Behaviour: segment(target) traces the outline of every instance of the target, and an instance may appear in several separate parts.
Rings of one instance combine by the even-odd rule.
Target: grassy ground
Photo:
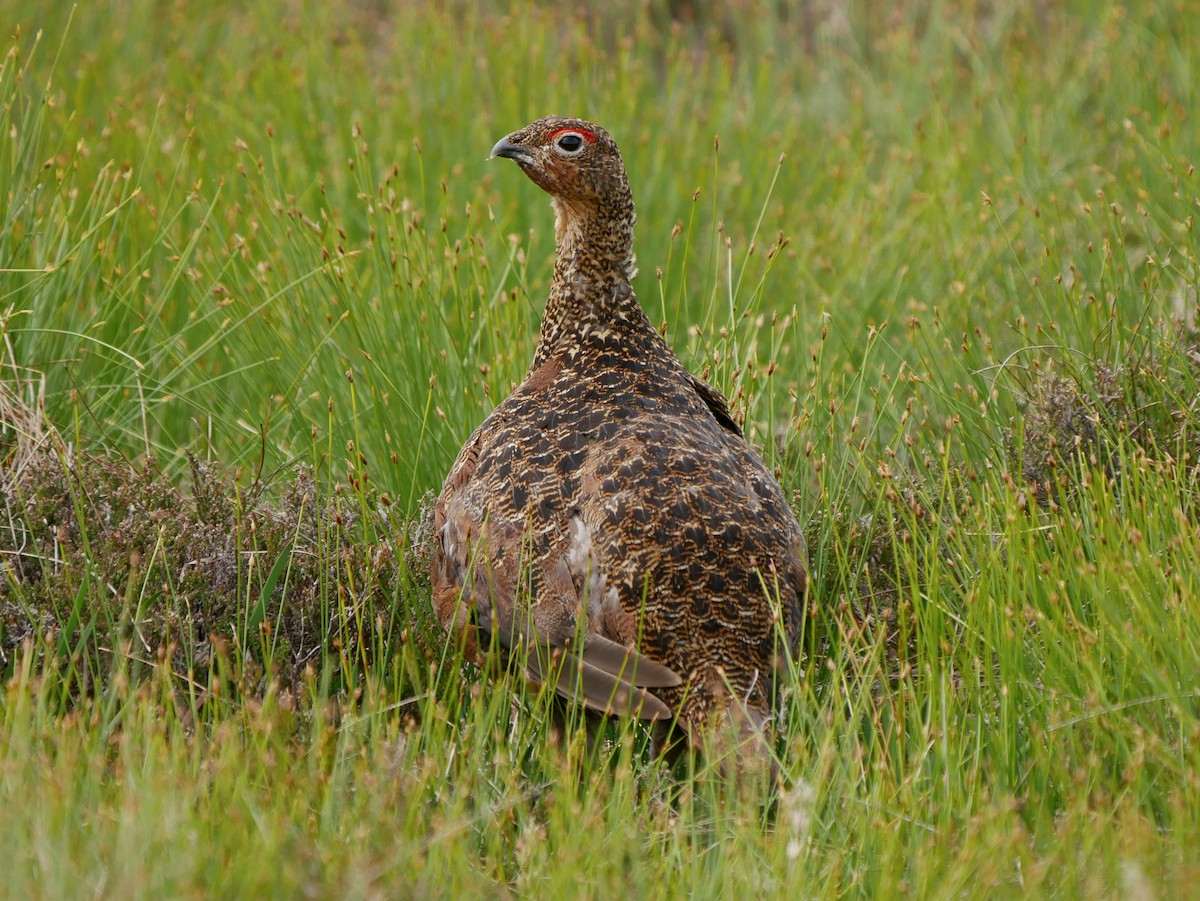
[[[0,897],[426,897],[432,895],[1188,897],[1200,880],[1200,337],[1197,333],[1200,19],[1188,3],[866,4],[639,4],[567,17],[559,7],[336,3],[34,5],[0,0],[7,35],[0,94]],[[428,624],[421,506],[472,428],[521,376],[531,354],[554,241],[546,199],[509,164],[483,161],[495,139],[546,112],[587,115],[620,140],[638,203],[639,297],[688,364],[724,389],[789,490],[808,533],[814,578],[809,631],[780,715],[781,787],[728,785],[713,771],[665,774],[637,730],[616,723],[590,745],[580,725],[552,726],[548,699],[466,669]]]

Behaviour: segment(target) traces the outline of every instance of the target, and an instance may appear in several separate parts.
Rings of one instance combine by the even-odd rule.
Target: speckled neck
[[[553,287],[573,287],[583,280],[596,285],[608,286],[620,280],[629,281],[636,275],[636,260],[633,250],[633,230],[636,220],[632,198],[626,194],[620,202],[603,204],[601,209],[582,209],[566,200],[554,198],[556,238],[556,257]]]
[[[623,196],[606,197],[598,209],[583,209],[560,198],[553,199],[556,216],[556,256],[553,277],[534,361],[535,368],[547,357],[562,347],[564,342],[579,343],[594,329],[624,322],[650,328],[649,324],[629,284],[637,272],[633,244],[633,229],[636,219],[632,199],[626,188]]]

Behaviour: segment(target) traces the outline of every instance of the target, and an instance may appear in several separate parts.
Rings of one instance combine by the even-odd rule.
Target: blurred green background
[[[456,2],[0,3],[0,567],[0,861],[0,896],[551,896],[1186,897],[1196,894],[1200,837],[1200,336],[1197,331],[1200,14],[1194,2],[757,0],[546,3]],[[636,728],[610,726],[597,744],[550,724],[547,699],[507,681],[488,682],[420,623],[428,604],[414,520],[470,432],[523,375],[534,347],[554,249],[548,199],[507,161],[485,161],[495,140],[549,112],[594,119],[619,141],[637,201],[638,297],[687,365],[725,392],[792,497],[809,541],[813,585],[803,652],[784,683],[777,727],[783,790],[768,800],[704,773],[678,781],[649,758]]]

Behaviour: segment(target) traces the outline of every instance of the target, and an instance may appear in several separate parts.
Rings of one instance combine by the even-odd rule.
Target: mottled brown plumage
[[[537,681],[554,680],[558,693],[594,709],[667,721],[676,716],[694,744],[711,716],[725,712],[745,733],[761,735],[770,712],[772,677],[784,653],[780,642],[796,647],[805,587],[805,550],[800,528],[776,480],[743,437],[720,393],[687,372],[647,318],[632,292],[634,205],[618,148],[606,131],[582,120],[546,117],[499,141],[491,155],[511,158],[554,199],[557,250],[553,280],[534,359],[522,384],[485,420],[464,446],[445,481],[435,512],[436,544],[431,569],[436,613],[447,628],[462,635],[473,654],[495,637],[501,649],[530,648],[528,676]],[[568,665],[550,670],[559,657]]]

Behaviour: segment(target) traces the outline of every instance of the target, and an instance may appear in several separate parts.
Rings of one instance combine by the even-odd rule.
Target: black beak
[[[520,163],[531,163],[533,159],[533,154],[531,150],[523,146],[511,142],[507,136],[496,143],[492,149],[489,158],[502,157],[512,159]]]

